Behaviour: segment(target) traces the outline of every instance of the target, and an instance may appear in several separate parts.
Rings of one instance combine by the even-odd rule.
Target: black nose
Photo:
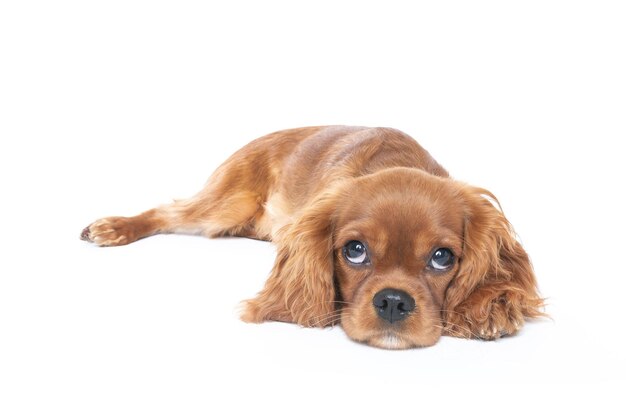
[[[373,298],[373,304],[379,316],[383,319],[391,323],[403,320],[415,309],[415,300],[410,295],[403,291],[395,289],[388,288],[380,291]]]

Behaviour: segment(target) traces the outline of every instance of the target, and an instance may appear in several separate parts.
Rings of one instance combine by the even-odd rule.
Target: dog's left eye
[[[368,264],[369,260],[366,247],[363,243],[359,241],[354,240],[349,242],[344,246],[343,251],[344,256],[350,263],[359,265]]]

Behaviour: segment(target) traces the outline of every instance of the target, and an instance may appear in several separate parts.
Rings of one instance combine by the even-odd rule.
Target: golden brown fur
[[[280,131],[255,140],[238,151],[216,170],[202,191],[190,199],[153,209],[134,217],[113,217],[96,221],[83,231],[82,238],[103,246],[123,245],[157,233],[194,233],[212,237],[226,235],[249,237],[276,242],[279,252],[264,289],[254,299],[246,301],[242,318],[249,322],[276,320],[321,327],[340,323],[351,339],[386,348],[404,348],[433,345],[442,334],[489,339],[517,333],[526,318],[541,316],[542,299],[538,296],[534,274],[527,254],[516,239],[512,228],[502,213],[490,200],[497,201],[490,192],[456,181],[412,138],[395,129],[331,126]],[[386,288],[403,294],[402,301],[414,300],[414,310],[402,304],[373,305],[373,299]],[[347,244],[355,241],[367,246],[368,264],[354,264],[346,254]],[[438,248],[444,248],[454,256],[445,270],[433,269],[433,260]],[[404,312],[401,320],[394,320],[398,311]]]

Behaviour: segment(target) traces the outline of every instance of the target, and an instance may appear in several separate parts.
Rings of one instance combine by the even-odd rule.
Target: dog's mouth
[[[436,310],[431,306],[417,308],[412,304],[408,312],[399,305],[394,304],[386,310],[383,305],[375,299],[371,305],[368,301],[364,306],[360,300],[355,304],[359,307],[344,309],[341,314],[340,323],[347,336],[353,340],[367,345],[384,349],[397,350],[432,346],[440,339],[442,326],[441,319],[434,314],[419,314],[420,311],[428,312]],[[422,299],[421,305],[427,304]]]
[[[361,331],[356,330],[352,327],[343,322],[342,326],[349,337],[358,342],[366,344],[375,347],[391,350],[401,350],[406,349],[428,347],[437,343],[441,336],[441,332],[437,330],[439,326],[428,327],[426,331],[420,331],[414,328],[409,328],[402,326],[391,325],[367,330],[361,328]]]

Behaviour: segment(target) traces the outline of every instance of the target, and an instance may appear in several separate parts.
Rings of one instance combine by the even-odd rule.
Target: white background
[[[624,352],[624,155],[626,100],[626,15],[621,2],[577,1],[344,2],[340,1],[290,2],[41,1],[5,1],[0,4],[0,180],[1,184],[0,331],[0,416],[152,416],[249,415],[477,414],[538,415],[574,412],[624,416]],[[271,244],[243,239],[208,239],[186,236],[157,236],[126,247],[100,249],[77,239],[82,228],[100,216],[132,214],[195,193],[218,164],[249,140],[278,129],[319,124],[347,124],[396,127],[415,137],[457,178],[489,189],[497,195],[531,256],[552,319],[529,324],[519,336],[490,343],[444,338],[432,348],[396,352],[379,350],[349,341],[340,328],[318,330],[277,323],[250,326],[237,320],[236,304],[260,290],[274,260]]]

